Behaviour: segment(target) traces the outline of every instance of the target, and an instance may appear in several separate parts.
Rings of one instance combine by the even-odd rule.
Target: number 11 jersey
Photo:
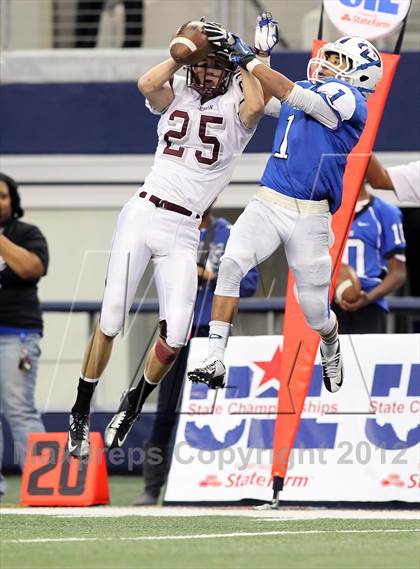
[[[161,113],[154,110],[146,100],[146,105],[154,114],[162,114],[158,124],[158,144],[151,172],[146,178],[142,189],[153,193],[162,198],[202,214],[230,182],[236,159],[243,151],[255,131],[244,126],[239,116],[239,106],[244,99],[239,75],[236,75],[226,93],[202,103],[200,94],[186,85],[186,79],[180,76],[173,76],[172,87],[175,96],[170,106]]]

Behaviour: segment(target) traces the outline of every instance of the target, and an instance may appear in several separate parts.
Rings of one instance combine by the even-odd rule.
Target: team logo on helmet
[[[329,42],[319,49],[317,56],[309,61],[307,73],[308,79],[313,82],[321,82],[330,76],[325,70],[333,71],[335,78],[342,80],[357,88],[366,96],[374,92],[377,85],[382,78],[383,70],[383,66],[381,57],[377,49],[367,40],[363,38],[346,36],[338,39],[334,42]],[[328,61],[330,54],[337,54],[339,59],[337,63],[333,63]]]

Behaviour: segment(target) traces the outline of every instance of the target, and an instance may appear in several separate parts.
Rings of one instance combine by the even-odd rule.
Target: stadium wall
[[[133,69],[132,79],[128,81],[103,81],[47,83],[16,83],[16,77],[8,77],[9,83],[0,86],[0,123],[7,135],[0,138],[0,154],[144,154],[153,153],[156,141],[155,133],[156,117],[146,110],[136,87],[136,76]],[[376,143],[376,151],[414,151],[420,149],[420,107],[415,103],[420,93],[420,77],[417,71],[419,52],[406,52],[401,60],[388,101]],[[296,81],[306,76],[306,65],[310,54],[303,52],[274,54],[271,65]],[[261,123],[245,152],[270,152],[275,122],[266,117]],[[401,111],[408,112],[406,124],[402,125]],[[106,59],[101,63],[106,71]]]

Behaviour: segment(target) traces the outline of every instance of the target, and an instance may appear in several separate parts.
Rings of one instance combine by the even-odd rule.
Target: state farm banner
[[[340,337],[345,367],[345,383],[339,393],[331,394],[323,387],[320,363],[316,360],[309,390],[281,498],[286,501],[419,501],[420,483],[419,469],[420,457],[420,335],[355,335]],[[272,500],[271,466],[273,461],[273,439],[278,395],[282,340],[281,336],[231,337],[226,359],[228,379],[226,390],[211,391],[203,384],[193,385],[186,380],[173,458],[164,502],[231,502],[245,499]],[[189,367],[203,359],[207,352],[207,339],[192,339]]]
[[[375,39],[392,33],[402,22],[409,12],[411,0],[324,0],[324,7],[331,21],[336,27],[339,30],[346,35],[354,35],[363,37],[367,39]]]

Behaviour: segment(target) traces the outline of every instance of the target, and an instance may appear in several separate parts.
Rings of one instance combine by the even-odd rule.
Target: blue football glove
[[[230,55],[230,61],[236,64],[245,69],[248,63],[255,58],[255,53],[251,47],[242,40],[239,36],[232,34],[232,36],[234,39],[234,44],[229,47]]]
[[[257,17],[254,42],[255,50],[258,55],[270,55],[272,50],[279,40],[279,33],[278,22],[274,20],[270,12],[263,12]]]

